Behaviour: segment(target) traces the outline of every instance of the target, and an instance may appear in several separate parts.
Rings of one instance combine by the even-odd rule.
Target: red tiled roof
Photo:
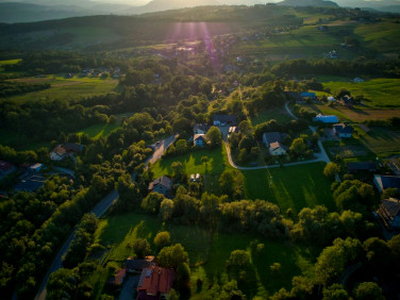
[[[174,278],[174,271],[171,269],[167,269],[157,266],[152,266],[144,269],[140,278],[139,283],[137,289],[139,291],[146,291],[146,295],[155,296],[159,293],[167,294],[170,290],[172,286]]]

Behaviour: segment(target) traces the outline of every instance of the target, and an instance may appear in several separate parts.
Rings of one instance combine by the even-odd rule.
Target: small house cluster
[[[61,144],[55,147],[51,153],[50,154],[50,159],[54,161],[60,161],[66,158],[66,157],[70,157],[74,154],[79,154],[83,151],[84,147],[83,145],[72,143],[64,143],[66,144]]]

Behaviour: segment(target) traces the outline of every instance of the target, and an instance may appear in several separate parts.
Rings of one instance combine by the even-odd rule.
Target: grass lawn
[[[247,198],[252,199],[258,199],[267,200],[276,204],[281,208],[281,212],[285,213],[287,209],[292,208],[294,217],[298,214],[303,207],[313,207],[316,205],[324,205],[330,210],[334,210],[335,206],[330,189],[331,182],[322,175],[325,164],[321,162],[309,164],[289,167],[246,171],[242,171],[246,179]],[[270,186],[270,182],[268,172],[272,175],[272,186]]]
[[[118,80],[112,79],[105,79],[82,77],[84,78],[75,77],[68,79],[59,76],[54,75],[41,78],[25,78],[13,79],[12,81],[31,83],[51,83],[51,88],[47,89],[14,96],[6,98],[10,100],[23,102],[24,101],[35,101],[49,99],[63,99],[69,100],[78,99],[91,96],[106,94],[115,90],[118,84]]]
[[[171,168],[171,164],[176,161],[180,161],[182,164],[187,175],[199,173],[203,176],[205,187],[208,192],[219,194],[219,188],[218,179],[227,166],[229,167],[224,147],[219,147],[211,150],[205,149],[197,151],[180,156],[168,158],[164,158],[160,160],[151,168],[154,173],[154,178],[157,178],[163,175],[173,175],[173,172]],[[210,159],[209,160],[206,167],[201,161],[201,157],[206,156]]]
[[[400,107],[400,79],[388,78],[380,78],[378,79],[374,79],[368,80],[364,82],[359,83],[347,82],[336,81],[324,82],[324,86],[330,88],[333,94],[337,93],[343,88],[344,88],[351,92],[352,96],[364,96],[365,100],[363,102],[366,106],[379,108],[380,107]]]
[[[129,213],[123,215],[109,216],[101,220],[97,231],[95,234],[96,239],[99,239],[103,244],[112,246],[112,247],[107,257],[107,261],[117,261],[122,262],[129,256],[133,255],[132,245],[136,238],[146,238],[151,244],[154,250],[153,239],[158,232],[166,230],[171,233],[171,243],[181,243],[189,255],[191,265],[195,265],[205,261],[208,254],[208,246],[210,243],[211,237],[208,231],[201,228],[169,224],[164,224],[159,218],[143,214]]]
[[[11,65],[19,63],[22,59],[12,59],[8,60],[1,60],[0,63],[0,67],[7,65]]]
[[[400,131],[392,131],[385,128],[381,128],[375,127],[368,133],[364,134],[359,137],[360,141],[373,152],[377,155],[385,157],[396,154],[400,154]]]
[[[257,115],[252,118],[252,125],[254,126],[261,123],[271,121],[269,120],[274,119],[279,123],[286,123],[292,120],[291,116],[288,114],[284,108],[275,108],[277,109],[273,109],[259,112]]]
[[[219,282],[230,275],[226,268],[226,262],[229,258],[230,254],[233,250],[240,249],[248,251],[251,256],[251,265],[246,271],[246,280],[239,280],[239,287],[246,295],[248,299],[258,296],[265,299],[283,287],[289,289],[291,286],[291,280],[293,276],[302,274],[309,276],[312,270],[312,264],[315,256],[305,249],[293,245],[288,242],[280,241],[271,241],[263,239],[253,235],[237,233],[216,233],[213,238],[207,262],[203,265],[192,271],[192,282],[196,282],[197,278],[201,278],[204,286],[213,281],[219,281]],[[280,263],[281,267],[280,271],[276,272],[271,271],[270,266],[275,262]],[[250,244],[264,243],[264,247],[260,250],[256,250]],[[193,295],[193,299],[201,299],[201,292]]]

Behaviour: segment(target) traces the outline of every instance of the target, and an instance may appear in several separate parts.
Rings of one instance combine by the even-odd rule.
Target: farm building
[[[301,94],[301,98],[305,99],[304,98],[316,99],[316,94],[313,92],[302,92]]]
[[[350,162],[348,163],[347,164],[347,170],[349,173],[364,172],[376,172],[377,170],[377,164],[374,162]]]
[[[327,115],[325,116],[321,114],[318,114],[317,116],[313,118],[313,121],[316,122],[321,122],[327,124],[331,124],[338,123],[338,117],[334,115]]]
[[[397,199],[393,198],[389,198],[389,199],[382,200],[378,210],[377,209],[377,213],[380,217],[385,226],[389,229],[400,229],[400,201]]]

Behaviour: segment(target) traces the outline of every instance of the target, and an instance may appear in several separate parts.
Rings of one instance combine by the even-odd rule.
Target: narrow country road
[[[76,229],[74,230],[59,251],[53,261],[48,271],[43,279],[42,283],[34,300],[46,300],[47,291],[46,287],[51,273],[52,273],[62,267],[62,257],[67,251],[75,235]],[[118,198],[118,192],[114,190],[100,201],[91,212],[93,213],[98,217],[102,216],[111,206]],[[176,139],[178,135],[173,135],[161,141],[159,145],[154,152],[146,162],[145,161],[146,165],[150,163],[155,163],[159,159],[165,151]],[[13,295],[13,300],[18,299],[16,291]],[[132,179],[134,180],[136,176],[132,173]]]
[[[318,162],[324,162],[329,163],[330,161],[329,157],[326,152],[320,140],[318,142],[318,146],[320,150],[320,153],[314,153],[316,158],[312,160],[302,161],[284,164],[280,165],[281,164],[268,165],[252,167],[241,167],[236,165],[233,161],[230,149],[228,143],[224,141],[225,146],[228,159],[230,165],[236,169],[241,170],[255,170],[271,168],[277,168],[282,166],[286,167],[313,163]],[[298,119],[290,110],[288,106],[289,102],[286,101],[285,108],[289,115],[297,121]],[[309,125],[309,129],[314,133],[317,132],[315,128]]]

